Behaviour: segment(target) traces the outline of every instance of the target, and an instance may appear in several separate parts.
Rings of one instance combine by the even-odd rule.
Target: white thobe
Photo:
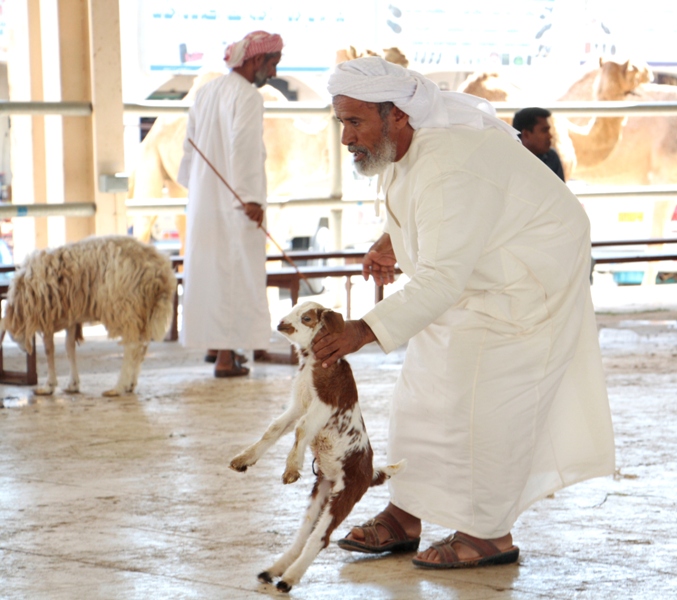
[[[263,97],[242,75],[232,72],[208,83],[199,90],[189,114],[184,152],[177,180],[188,188],[186,248],[184,266],[183,320],[180,339],[184,346],[221,349],[268,349],[271,332],[271,322],[266,293],[266,256],[264,231],[246,216],[240,203],[187,140],[191,139],[245,203],[254,202],[266,207],[265,148],[263,142]]]
[[[418,129],[405,156],[385,172],[387,226],[399,265],[411,279],[400,291],[386,298],[364,317],[387,353],[409,340],[404,363],[395,391],[390,420],[389,462],[407,458],[408,468],[390,481],[392,503],[422,519],[484,539],[508,534],[519,514],[535,501],[563,487],[585,479],[614,473],[614,446],[612,426],[589,287],[590,255],[589,222],[578,200],[545,164],[500,130],[453,129]]]

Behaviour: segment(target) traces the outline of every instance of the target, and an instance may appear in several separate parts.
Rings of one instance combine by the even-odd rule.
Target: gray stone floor
[[[153,344],[141,372],[138,394],[117,399],[102,398],[100,394],[114,383],[122,356],[118,344],[95,336],[80,347],[82,394],[35,398],[27,388],[0,386],[0,599],[247,599],[281,596],[274,588],[257,583],[256,575],[290,544],[300,522],[313,479],[308,461],[300,482],[284,487],[280,479],[292,436],[286,437],[249,472],[240,475],[227,468],[229,457],[254,440],[287,405],[294,366],[255,364],[249,378],[216,381],[199,353],[168,342]],[[617,476],[580,483],[538,503],[522,515],[512,533],[522,552],[518,565],[452,572],[419,571],[410,564],[411,555],[376,558],[346,553],[334,544],[337,538],[381,509],[388,500],[385,486],[370,490],[290,594],[295,599],[423,600],[677,598],[677,323],[674,311],[598,316],[617,442]],[[389,396],[401,363],[402,351],[385,357],[373,344],[351,358],[359,388],[363,411],[377,460],[384,458]],[[424,528],[423,546],[447,534],[437,527]],[[59,340],[58,371],[65,385],[68,366]],[[17,349],[6,340],[4,348],[9,361],[22,361]],[[40,353],[39,374],[44,378],[46,369]]]

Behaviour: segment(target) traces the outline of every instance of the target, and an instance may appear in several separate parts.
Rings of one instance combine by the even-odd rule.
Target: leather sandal
[[[250,371],[249,368],[242,366],[238,360],[238,355],[235,351],[231,351],[232,361],[232,367],[229,369],[216,369],[215,367],[214,374],[215,378],[224,378],[231,377],[244,376],[248,375]]]
[[[434,543],[430,546],[438,553],[440,560],[439,564],[416,558],[412,559],[413,564],[419,567],[434,569],[443,569],[464,568],[505,564],[517,562],[519,555],[519,548],[515,545],[506,551],[502,551],[492,542],[471,537],[461,532],[457,532],[439,542]],[[453,543],[459,543],[474,550],[479,556],[473,559],[461,560],[453,547]]]
[[[204,361],[208,363],[212,363],[212,364],[216,363],[217,358],[217,354],[215,354],[210,351],[204,356]],[[236,357],[239,363],[242,364],[246,363],[249,360],[246,356],[240,353],[236,353]]]
[[[364,540],[356,540],[344,538],[338,541],[338,546],[344,550],[375,554],[379,554],[387,552],[409,552],[417,550],[420,542],[420,537],[410,538],[396,519],[386,511],[359,526],[364,531]],[[387,530],[389,537],[385,542],[380,542],[377,527],[379,525]]]

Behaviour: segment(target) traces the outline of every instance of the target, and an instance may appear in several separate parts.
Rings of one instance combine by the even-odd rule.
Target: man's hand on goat
[[[345,355],[356,351],[368,343],[376,341],[376,337],[369,326],[362,320],[349,320],[345,322],[345,328],[343,332],[339,334],[335,333],[328,333],[325,329],[321,329],[316,336],[313,342],[312,351],[325,368],[332,365]]]

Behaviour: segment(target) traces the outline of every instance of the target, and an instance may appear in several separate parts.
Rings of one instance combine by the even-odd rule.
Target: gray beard
[[[260,71],[256,73],[255,74],[254,79],[254,83],[257,88],[261,88],[267,83],[268,79],[268,78],[265,73],[265,71]]]
[[[364,158],[360,161],[354,163],[356,169],[359,174],[369,177],[381,174],[395,159],[396,155],[396,143],[385,136],[380,143],[375,148],[373,153],[368,151],[365,147],[356,146],[352,145],[347,148],[351,151],[356,151],[364,153]]]

